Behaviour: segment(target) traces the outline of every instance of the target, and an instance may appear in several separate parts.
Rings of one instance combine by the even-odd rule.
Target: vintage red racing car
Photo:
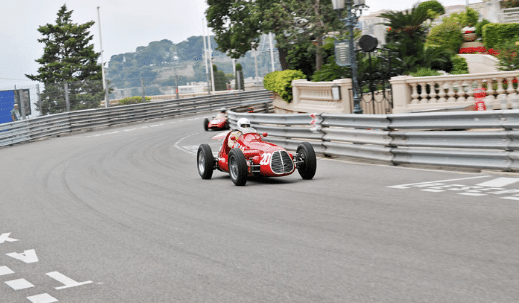
[[[316,171],[316,155],[312,145],[306,141],[299,144],[295,154],[289,152],[284,148],[269,142],[263,141],[263,137],[267,136],[267,133],[259,134],[254,131],[231,131],[226,134],[217,157],[215,158],[209,145],[207,144],[201,144],[198,149],[197,156],[197,163],[198,171],[202,179],[210,179],[215,169],[229,173],[232,181],[235,185],[240,186],[245,185],[249,176],[256,176],[277,177],[290,175],[297,169],[303,179],[312,179]],[[238,121],[238,129],[240,129],[240,121]]]
[[[203,124],[205,131],[212,130],[218,130],[229,129],[229,125],[228,120],[226,114],[226,109],[222,108],[219,113],[211,118],[212,119],[205,118]]]

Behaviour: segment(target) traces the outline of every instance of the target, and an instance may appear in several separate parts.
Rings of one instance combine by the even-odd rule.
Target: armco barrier
[[[332,156],[344,156],[370,160],[375,160],[397,165],[409,164],[416,165],[458,167],[474,169],[489,169],[507,171],[519,171],[519,109],[487,112],[442,112],[411,114],[371,115],[309,114],[282,115],[274,114],[253,114],[230,112],[231,125],[235,125],[238,118],[247,117],[259,132],[269,133],[265,140],[293,149],[302,141],[309,141],[318,152]]]
[[[0,147],[12,145],[56,136],[77,131],[83,131],[157,119],[181,115],[210,112],[222,107],[242,109],[251,109],[255,112],[268,112],[273,111],[271,91],[264,90],[220,95],[199,97],[188,99],[172,100],[96,109],[83,110],[39,117],[32,119],[0,124]]]

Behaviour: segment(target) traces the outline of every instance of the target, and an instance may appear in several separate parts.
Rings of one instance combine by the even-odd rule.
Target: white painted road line
[[[416,186],[420,185],[429,186],[443,182],[448,182],[455,181],[466,180],[482,178],[487,178],[490,176],[484,175],[486,176],[481,176],[464,178],[452,179],[437,181],[431,181],[416,183],[407,184],[392,186],[388,186],[389,188],[406,189],[412,186]]]
[[[519,197],[510,196],[508,197],[502,197],[502,199],[514,200],[519,201]]]
[[[26,280],[22,278],[22,279],[7,281],[4,283],[6,284],[12,288],[14,290],[18,290],[30,288],[35,286],[34,285]]]
[[[33,303],[50,303],[57,302],[59,301],[55,298],[46,293],[33,296],[27,297],[27,299]]]
[[[15,272],[11,270],[11,269],[6,266],[0,266],[0,276],[2,276],[12,274]]]
[[[56,272],[45,273],[49,276],[65,285],[63,286],[57,287],[54,289],[59,290],[74,287],[80,286],[93,283],[93,281],[78,282],[56,271]]]
[[[39,261],[39,260],[34,249],[30,249],[32,250],[25,250],[24,253],[16,253],[16,252],[5,254],[8,256],[16,259],[28,264],[31,263],[35,263]]]
[[[0,244],[2,244],[6,242],[14,242],[18,241],[17,239],[13,239],[9,237],[11,233],[4,233],[0,235]]]
[[[496,179],[495,179],[478,184],[477,185],[477,186],[494,187],[505,187],[505,186],[519,182],[519,178],[511,178],[501,177]]]

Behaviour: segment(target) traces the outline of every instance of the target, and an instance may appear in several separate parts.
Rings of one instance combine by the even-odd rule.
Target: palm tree
[[[407,62],[414,64],[421,60],[423,57],[424,45],[427,32],[427,28],[424,23],[428,18],[428,12],[424,8],[415,6],[410,10],[399,12],[389,12],[379,15],[387,20],[384,24],[389,28],[386,37],[387,43],[387,47],[394,50],[398,53],[398,57]]]

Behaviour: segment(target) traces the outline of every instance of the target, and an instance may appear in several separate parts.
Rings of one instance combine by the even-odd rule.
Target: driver
[[[240,118],[237,122],[237,130],[233,130],[230,135],[229,137],[228,144],[229,148],[234,148],[235,143],[238,138],[243,134],[252,133],[256,133],[255,129],[251,127],[250,121],[246,118]],[[231,140],[230,137],[234,135],[235,136],[235,140]]]

